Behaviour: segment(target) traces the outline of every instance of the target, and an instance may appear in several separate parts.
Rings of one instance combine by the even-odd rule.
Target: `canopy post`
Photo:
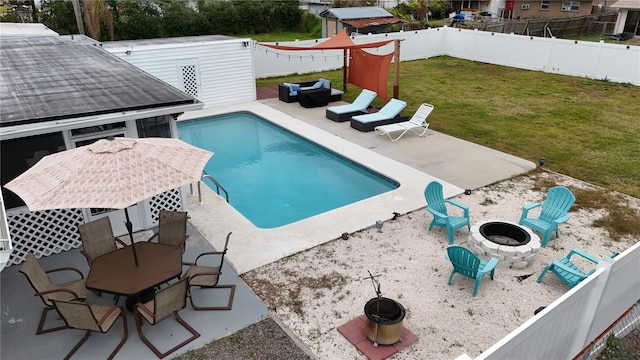
[[[347,66],[348,54],[348,50],[349,49],[345,48],[343,50],[343,88],[342,90],[346,92],[347,88]]]
[[[401,40],[397,39],[393,41],[395,42],[394,46],[394,53],[395,69],[393,91],[393,97],[397,99],[399,98],[399,81],[400,59],[400,41]]]

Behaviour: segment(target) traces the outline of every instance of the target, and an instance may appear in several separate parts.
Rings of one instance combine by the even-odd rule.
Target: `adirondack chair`
[[[435,217],[429,225],[429,231],[435,226],[441,226],[447,229],[449,244],[454,244],[454,232],[458,229],[466,226],[470,231],[469,211],[468,206],[452,200],[444,199],[442,184],[436,181],[432,181],[425,187],[424,194],[427,204],[427,211]],[[463,216],[459,216],[449,215],[447,208],[447,204],[457,207],[463,211]]]
[[[545,267],[536,281],[540,283],[548,271],[550,271],[556,275],[561,280],[572,288],[585,279],[597,269],[594,265],[593,268],[586,272],[577,265],[576,262],[571,260],[573,255],[577,255],[583,258],[588,262],[592,263],[596,266],[599,262],[599,260],[593,256],[579,249],[572,249],[566,256],[553,261],[553,262]],[[619,254],[616,251],[611,257],[613,258]]]
[[[447,247],[447,252],[444,257],[452,263],[453,267],[449,278],[447,284],[450,285],[454,274],[457,273],[475,280],[472,296],[475,297],[480,283],[483,277],[488,273],[493,281],[495,268],[499,260],[492,257],[488,262],[484,262],[479,258],[470,250],[459,245],[451,245]]]
[[[542,234],[541,246],[545,248],[553,232],[557,233],[555,238],[559,237],[558,230],[558,225],[569,220],[568,211],[575,202],[575,197],[569,189],[563,186],[555,186],[548,190],[544,203],[532,203],[525,205],[519,222],[520,225],[524,225]],[[542,208],[538,217],[528,217],[529,211],[540,206]]]

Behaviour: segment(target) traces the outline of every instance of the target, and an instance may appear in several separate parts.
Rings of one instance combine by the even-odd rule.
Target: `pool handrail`
[[[202,203],[201,188],[201,184],[202,180],[208,179],[213,182],[216,187],[216,191],[219,196],[220,194],[220,189],[224,192],[227,203],[229,203],[229,198],[228,193],[224,187],[220,184],[210,175],[203,171],[203,174],[200,181],[198,181],[198,193],[199,203]],[[193,195],[193,188],[191,183],[190,188],[191,195]]]

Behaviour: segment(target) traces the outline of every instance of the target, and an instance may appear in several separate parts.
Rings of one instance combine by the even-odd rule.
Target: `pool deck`
[[[373,226],[377,220],[389,220],[397,213],[404,214],[426,207],[423,192],[427,183],[433,180],[443,182],[445,197],[453,197],[468,189],[482,187],[534,169],[535,163],[430,130],[425,138],[406,133],[398,142],[391,142],[387,136],[379,136],[372,132],[361,132],[350,127],[349,122],[338,123],[325,118],[325,107],[306,109],[295,103],[287,103],[274,99],[264,99],[248,103],[209,108],[183,115],[178,120],[187,120],[238,111],[250,111],[355,161],[398,181],[401,185],[398,189],[284,226],[271,229],[258,229],[234,209],[221,197],[202,185],[202,202],[198,201],[198,194],[189,197],[188,208],[192,223],[215,248],[220,248],[227,232],[233,232],[227,259],[239,275],[274,261],[340,237],[344,233],[352,233]],[[346,103],[333,102],[330,107]],[[232,202],[234,195],[228,194]]]

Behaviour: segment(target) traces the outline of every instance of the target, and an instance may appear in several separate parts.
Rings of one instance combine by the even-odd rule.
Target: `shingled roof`
[[[1,36],[0,41],[2,56],[0,71],[0,127],[19,125],[121,112],[198,103],[194,98],[102,49],[95,43],[84,41],[78,41],[78,37],[64,37],[44,36],[40,37],[18,36]]]

